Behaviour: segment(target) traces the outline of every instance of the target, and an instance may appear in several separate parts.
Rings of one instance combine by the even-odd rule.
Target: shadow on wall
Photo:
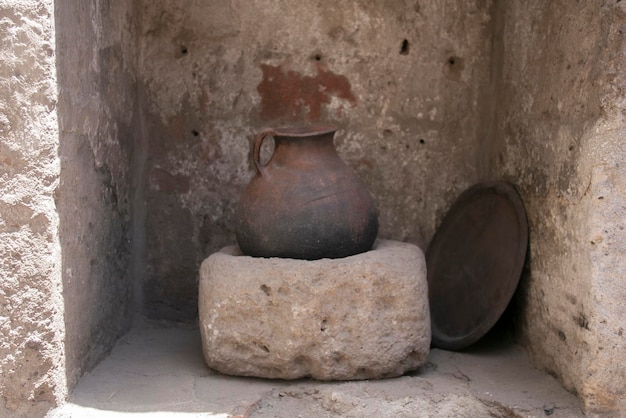
[[[118,26],[116,22],[132,14],[132,6],[117,8],[93,1],[72,0],[55,3],[57,67],[58,81],[58,119],[60,135],[59,155],[61,163],[60,182],[55,197],[59,217],[66,335],[65,343],[67,380],[70,389],[83,372],[93,367],[111,348],[117,339],[129,328],[132,314],[132,283],[130,275],[130,248],[129,161],[134,139],[133,116],[135,78],[127,55],[132,46],[119,41],[120,37],[132,31],[132,27],[122,26],[119,33],[114,33]]]

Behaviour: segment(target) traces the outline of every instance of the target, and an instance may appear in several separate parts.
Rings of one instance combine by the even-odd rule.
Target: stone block
[[[275,258],[255,258],[241,255],[237,246],[227,247],[207,258],[201,266],[199,289],[199,314],[204,356],[209,367],[226,374],[270,378],[295,379],[309,376],[321,380],[371,379],[399,376],[424,364],[428,356],[431,337],[425,262],[423,252],[415,245],[392,241],[378,240],[371,251],[346,258],[317,260],[313,261]]]

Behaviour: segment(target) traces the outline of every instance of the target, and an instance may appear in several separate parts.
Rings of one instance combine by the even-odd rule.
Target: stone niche
[[[528,263],[513,303],[511,327],[536,364],[578,394],[589,412],[610,412],[626,408],[625,298],[626,220],[625,46],[625,2],[594,0],[576,4],[562,0],[363,1],[329,0],[314,2],[251,0],[184,2],[173,0],[9,0],[0,3],[0,248],[0,376],[0,415],[36,416],[62,400],[80,376],[103,358],[136,315],[176,321],[196,320],[198,272],[203,258],[234,242],[233,215],[237,199],[253,171],[249,153],[251,135],[262,127],[299,121],[331,121],[341,128],[335,139],[340,155],[366,182],[380,209],[380,238],[409,242],[425,249],[449,205],[466,187],[483,180],[504,180],[516,185],[526,205],[531,230]]]

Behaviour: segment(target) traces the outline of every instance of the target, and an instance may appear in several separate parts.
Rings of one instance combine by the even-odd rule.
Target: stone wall
[[[0,1],[0,129],[0,417],[40,416],[66,395],[62,341],[64,337],[61,269],[58,231],[59,219],[55,210],[54,193],[59,181],[58,130],[56,111],[57,97],[55,73],[55,50],[52,0],[38,1]]]
[[[522,281],[516,302],[520,309],[519,336],[536,362],[578,394],[589,411],[626,410],[626,342],[625,329],[626,272],[624,264],[626,257],[626,171],[625,75],[626,68],[624,30],[626,23],[623,2],[596,0],[575,5],[567,1],[528,0],[519,2],[499,2],[495,16],[496,22],[494,65],[500,73],[494,87],[496,108],[492,136],[483,146],[490,158],[492,173],[517,185],[526,204],[530,227],[530,250],[528,271]]]
[[[60,182],[55,196],[60,220],[66,331],[65,346],[68,385],[72,386],[83,372],[91,368],[108,352],[119,336],[129,328],[133,314],[132,237],[131,215],[133,208],[131,196],[133,163],[137,121],[136,84],[136,40],[134,8],[132,2],[71,0],[57,3],[55,7],[59,101],[58,106],[60,145],[58,151],[61,161]]]
[[[134,6],[120,1],[77,1],[66,2],[12,1],[0,3],[1,49],[3,58],[0,64],[0,176],[0,273],[2,277],[0,292],[0,376],[0,416],[38,416],[63,399],[82,373],[95,365],[129,327],[133,311],[131,264],[132,249],[131,202],[132,172],[137,121]]]
[[[335,138],[341,156],[363,177],[379,206],[382,237],[413,242],[424,247],[453,198],[478,179],[477,152],[489,75],[491,36],[490,2],[477,0],[428,2],[420,1],[324,1],[313,3],[262,0],[221,2],[181,2],[173,0],[141,1],[140,70],[145,120],[145,165],[140,177],[145,187],[145,262],[147,266],[143,279],[145,313],[151,317],[186,320],[196,317],[197,271],[203,258],[234,241],[233,212],[241,192],[253,174],[249,152],[251,136],[265,126],[305,121],[335,122],[341,129]]]

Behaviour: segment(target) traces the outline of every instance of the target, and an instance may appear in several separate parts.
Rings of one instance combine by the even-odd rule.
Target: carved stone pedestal
[[[322,380],[370,379],[398,376],[425,363],[428,355],[431,336],[425,263],[422,251],[412,244],[379,240],[371,251],[346,258],[309,261],[277,258],[257,258],[242,256],[237,246],[227,247],[203,261],[200,273],[199,296],[199,315],[204,355],[209,367],[226,374],[270,378],[295,379],[308,376]]]

